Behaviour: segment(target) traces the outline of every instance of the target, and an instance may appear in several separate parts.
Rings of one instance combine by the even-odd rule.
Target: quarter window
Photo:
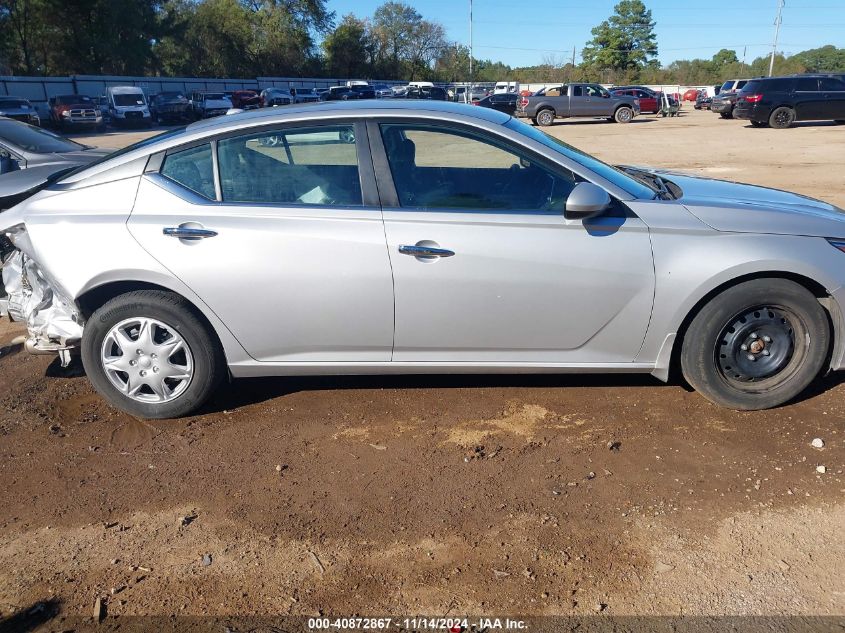
[[[459,130],[420,125],[382,124],[381,132],[400,205],[408,208],[490,211],[508,210],[532,212],[562,212],[567,198],[576,183],[575,175],[561,167],[554,172],[508,147],[492,140]]]
[[[206,144],[179,151],[167,155],[160,170],[161,175],[210,200],[214,200],[216,196],[215,191],[211,151],[210,144]]]
[[[223,202],[349,206],[362,206],[362,200],[354,130],[352,125],[344,125],[256,132],[241,136],[220,140],[217,148]]]

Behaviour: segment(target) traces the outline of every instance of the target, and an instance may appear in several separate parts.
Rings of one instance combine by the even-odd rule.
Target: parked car
[[[500,111],[457,104],[390,100],[375,108],[366,102],[254,111],[173,130],[38,187],[10,173],[0,179],[0,230],[7,238],[3,274],[12,318],[28,325],[27,351],[59,354],[64,363],[79,349],[87,377],[109,402],[137,417],[164,418],[191,414],[209,398],[226,376],[425,372],[645,372],[666,381],[676,359],[687,382],[716,404],[745,411],[777,406],[797,396],[822,372],[845,368],[844,331],[838,316],[845,312],[845,212],[823,201],[771,189],[652,170],[613,167]],[[360,178],[358,160],[386,167]],[[269,136],[284,140],[274,148],[261,143]]]
[[[30,101],[21,97],[7,96],[0,96],[0,117],[5,117],[40,127],[40,118]]]
[[[446,101],[448,97],[445,89],[438,86],[415,86],[411,85],[402,97],[409,99],[414,99],[433,100]]]
[[[351,90],[357,93],[359,99],[375,99],[377,95],[375,90],[371,85],[359,83],[355,83],[350,86]]]
[[[649,89],[639,86],[622,86],[620,87],[614,87],[610,92],[615,96],[629,96],[638,99],[641,113],[655,114],[660,112],[661,106],[659,94]]]
[[[73,94],[74,95],[60,95],[48,98],[48,104],[50,111],[50,123],[62,131],[74,127],[94,127],[99,128],[103,126],[103,118],[98,107],[90,96]]]
[[[110,124],[117,126],[152,126],[152,118],[143,89],[136,86],[111,86],[106,88],[105,96],[108,104]]]
[[[712,97],[708,95],[707,90],[700,90],[696,99],[695,103],[694,108],[698,110],[705,109],[710,109],[710,105],[712,101]]]
[[[599,84],[572,83],[543,89],[529,97],[521,97],[517,111],[517,116],[531,118],[535,125],[546,126],[552,125],[556,118],[583,117],[604,118],[621,123],[628,123],[641,112],[638,99],[629,95],[614,96]]]
[[[351,88],[353,87],[345,86],[332,86],[325,92],[320,95],[321,100],[328,101],[336,101],[340,100],[344,101],[349,100],[356,100],[360,98],[360,94]]]
[[[729,119],[733,117],[733,112],[738,92],[746,85],[749,80],[743,79],[726,80],[722,85],[718,94],[711,99],[710,108],[711,111],[719,114],[722,118]]]
[[[319,94],[317,92],[314,88],[291,88],[290,93],[294,99],[294,103],[303,103],[316,102],[320,100]]]
[[[231,107],[243,110],[255,109],[261,107],[261,100],[258,93],[254,90],[237,90],[232,93]]]
[[[506,113],[512,116],[515,114],[518,102],[520,97],[513,93],[506,93],[495,93],[484,98],[474,103],[474,105],[495,109]]]
[[[216,92],[194,91],[190,99],[192,116],[196,119],[203,119],[223,115],[232,107],[231,100],[227,98],[223,92]]]
[[[0,117],[0,174],[29,169],[38,169],[40,173],[89,163],[105,156],[108,152],[74,142],[50,131],[18,120]]]
[[[797,121],[808,121],[831,120],[845,124],[845,81],[835,76],[825,75],[804,75],[799,76],[751,79],[738,94],[733,113],[734,118],[749,120],[754,127],[769,126],[776,129],[788,128]]]
[[[274,87],[262,90],[259,96],[262,107],[282,106],[289,105],[294,102],[294,96],[286,90]]]
[[[392,88],[386,84],[374,84],[372,87],[375,91],[377,98],[390,98],[394,97]]]
[[[695,88],[690,88],[683,93],[682,101],[695,102],[698,97],[700,90]]]
[[[183,120],[187,118],[190,106],[190,102],[182,91],[164,91],[150,98],[149,105],[151,115],[154,121],[165,123],[175,123]]]

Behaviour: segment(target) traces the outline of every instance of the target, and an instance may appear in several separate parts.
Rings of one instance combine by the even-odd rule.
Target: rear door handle
[[[399,252],[402,254],[411,255],[417,257],[450,257],[455,255],[454,251],[445,249],[427,246],[409,245],[399,245]]]
[[[216,231],[203,228],[190,227],[184,226],[180,226],[176,227],[167,227],[163,228],[163,235],[170,236],[188,240],[195,240],[217,236],[218,234]]]

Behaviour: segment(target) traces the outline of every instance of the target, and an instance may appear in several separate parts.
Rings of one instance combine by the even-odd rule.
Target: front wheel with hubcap
[[[623,123],[621,124],[629,123],[633,118],[634,114],[632,109],[624,106],[617,109],[614,115],[614,120],[618,123]]]
[[[149,418],[172,418],[189,414],[203,404],[223,377],[225,364],[219,343],[185,299],[173,293],[151,290],[142,290],[119,295],[94,312],[83,331],[82,358],[87,375],[96,389],[115,406],[133,415]]]
[[[541,126],[545,127],[550,126],[554,123],[555,115],[553,111],[549,109],[544,109],[537,113],[536,118],[537,123]]]
[[[827,315],[816,297],[807,289],[793,281],[782,279],[759,279],[741,283],[719,294],[703,307],[692,321],[684,337],[681,353],[681,366],[685,378],[697,391],[716,404],[739,410],[759,410],[778,406],[797,396],[818,376],[827,357],[830,343],[830,328]]]
[[[795,121],[796,116],[794,109],[787,107],[778,107],[770,114],[769,123],[770,127],[777,129],[785,129],[791,127]]]

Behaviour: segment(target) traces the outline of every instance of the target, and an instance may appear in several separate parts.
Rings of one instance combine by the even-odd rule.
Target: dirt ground
[[[140,421],[110,408],[77,372],[61,371],[51,357],[32,357],[21,351],[21,327],[4,321],[0,331],[0,624],[26,631],[48,604],[66,616],[90,616],[98,596],[108,615],[450,615],[523,616],[734,615],[845,616],[845,376],[829,375],[793,404],[772,411],[740,413],[720,409],[677,384],[664,385],[648,377],[547,376],[322,378],[241,380],[222,389],[202,415],[175,421]],[[802,192],[845,207],[845,126],[803,125],[784,131],[758,129],[689,109],[681,119],[640,118],[629,126],[588,121],[562,122],[547,131],[608,161],[663,166]],[[97,135],[86,142],[115,148],[140,134]]]

